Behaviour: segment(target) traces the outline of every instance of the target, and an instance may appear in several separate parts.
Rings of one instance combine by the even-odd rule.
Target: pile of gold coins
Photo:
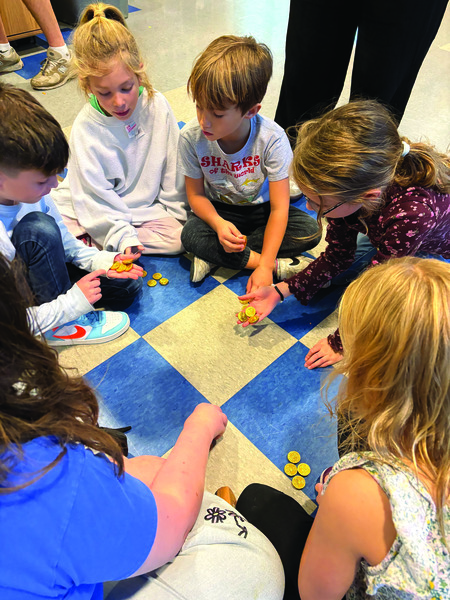
[[[252,324],[258,322],[259,318],[254,307],[250,306],[248,300],[239,300],[242,306],[240,311],[236,315],[240,323],[248,322]]]
[[[169,283],[169,279],[162,277],[162,273],[154,273],[152,277],[147,283],[148,287],[153,287],[157,285],[157,284],[159,280],[160,285],[165,286]],[[143,276],[145,277],[148,273],[144,271]]]
[[[290,451],[287,455],[288,463],[284,466],[284,471],[289,477],[293,477],[292,480],[292,485],[297,489],[301,489],[305,487],[305,481],[304,477],[310,474],[311,470],[310,466],[305,463],[300,463],[301,457],[300,453],[296,451]]]
[[[130,271],[132,269],[133,265],[133,260],[131,259],[126,259],[128,260],[118,261],[114,262],[113,264],[110,268],[110,270],[114,270],[118,272]]]

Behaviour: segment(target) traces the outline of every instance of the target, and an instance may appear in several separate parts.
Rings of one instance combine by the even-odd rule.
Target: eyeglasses
[[[327,209],[323,211],[321,215],[322,217],[333,211],[340,206],[348,202],[348,200],[344,200]],[[320,208],[319,204],[312,200],[304,194],[303,195],[307,202],[317,207],[318,208],[317,212],[319,212]],[[322,203],[322,199],[320,195],[318,195],[319,198]]]

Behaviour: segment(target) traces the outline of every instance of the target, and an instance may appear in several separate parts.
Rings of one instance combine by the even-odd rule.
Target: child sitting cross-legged
[[[188,82],[188,91],[196,103],[197,117],[182,129],[179,145],[179,168],[185,176],[187,197],[193,212],[183,229],[181,238],[185,249],[194,254],[191,269],[191,282],[201,281],[215,265],[240,270],[245,268],[252,271],[247,284],[247,292],[272,283],[274,275],[280,280],[292,274],[291,265],[307,264],[305,257],[293,258],[318,244],[317,225],[306,213],[290,205],[289,188],[289,168],[292,158],[292,152],[287,136],[277,124],[258,113],[272,73],[272,56],[267,46],[256,42],[253,38],[228,35],[215,39],[197,59]]]
[[[70,231],[78,236],[88,234],[95,245],[104,249],[132,254],[137,253],[175,255],[183,251],[180,239],[182,227],[187,217],[187,202],[183,178],[176,169],[179,128],[168,102],[162,94],[154,90],[145,71],[144,62],[134,37],[127,27],[123,16],[117,8],[101,3],[87,5],[73,36],[74,66],[82,89],[90,99],[76,117],[71,131],[70,142],[71,155],[69,159],[67,178],[51,193]]]

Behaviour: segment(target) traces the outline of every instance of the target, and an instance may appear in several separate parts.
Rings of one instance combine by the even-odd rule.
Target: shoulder
[[[362,468],[352,468],[340,471],[331,478],[322,497],[319,511],[324,529],[328,527],[335,537],[341,537],[346,547],[350,549],[355,556],[363,557],[371,564],[377,564],[385,557],[396,536],[389,499],[372,475]]]
[[[172,109],[166,97],[160,92],[155,90],[151,98],[148,98],[148,92],[144,89],[141,96],[143,96],[143,106],[147,105],[150,110],[154,110],[158,112],[163,112],[172,115],[173,113]]]
[[[197,119],[194,118],[183,126],[180,132],[181,137],[191,140],[199,140],[201,133],[201,129]]]
[[[274,121],[258,113],[254,118],[254,126],[256,135],[260,135],[266,137],[270,137],[278,139],[286,140],[288,143],[288,139],[284,130]]]

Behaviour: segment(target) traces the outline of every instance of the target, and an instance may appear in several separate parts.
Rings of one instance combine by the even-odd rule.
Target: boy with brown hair
[[[247,286],[247,292],[272,283],[274,274],[280,280],[305,267],[307,261],[304,257],[292,258],[318,244],[316,221],[289,203],[289,168],[292,158],[292,151],[285,133],[276,123],[258,114],[272,73],[272,56],[268,47],[255,41],[251,36],[240,37],[229,35],[215,39],[197,59],[188,82],[188,92],[196,103],[197,117],[182,129],[179,145],[179,167],[185,176],[187,196],[193,212],[183,229],[181,239],[185,249],[194,254],[191,269],[191,282],[201,281],[215,264],[238,270],[245,268],[252,270]]]
[[[93,305],[103,297],[108,304],[131,300],[141,287],[142,268],[133,264],[130,271],[118,273],[110,269],[113,262],[128,257],[88,247],[69,233],[56,207],[48,194],[57,184],[57,174],[63,171],[67,163],[69,150],[67,142],[59,124],[28,92],[0,82],[0,113],[5,116],[0,121],[0,252],[10,261],[19,259],[25,264],[28,283],[38,305],[28,309],[33,331],[44,334],[49,344],[54,345],[102,343],[116,338],[129,328],[129,318],[125,312],[95,311]],[[76,283],[72,285],[66,263],[72,263]],[[108,278],[99,277],[108,273]]]

